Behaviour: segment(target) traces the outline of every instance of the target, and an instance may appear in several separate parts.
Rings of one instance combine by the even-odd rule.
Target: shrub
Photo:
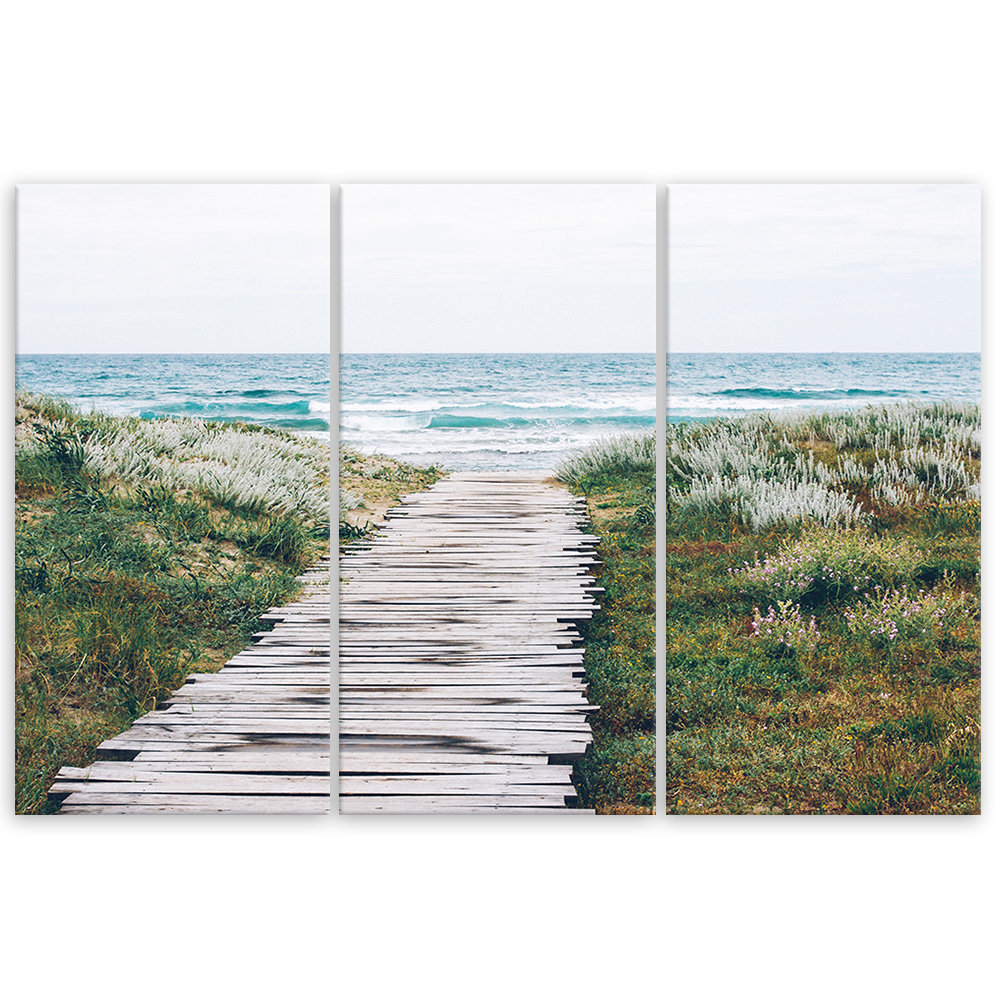
[[[754,531],[760,531],[770,527],[807,522],[847,526],[866,520],[866,516],[858,504],[845,493],[829,489],[823,484],[812,482],[788,482],[764,480],[746,474],[733,479],[725,477],[700,477],[692,482],[686,491],[672,487],[669,494],[671,502],[678,511],[703,517],[717,516],[736,519]]]
[[[979,601],[972,593],[945,588],[928,591],[921,589],[915,594],[909,593],[906,588],[893,590],[877,588],[874,595],[867,595],[856,605],[843,612],[850,633],[863,636],[872,644],[882,647],[892,647],[904,641],[912,641],[928,645],[935,644],[965,629],[979,614]]]
[[[786,541],[776,553],[754,558],[754,562],[744,562],[743,567],[730,570],[736,583],[747,589],[758,593],[765,599],[808,599],[813,603],[861,591],[873,583],[891,585],[913,579],[923,556],[910,541],[875,536],[858,530],[811,528],[797,538]]]
[[[771,655],[810,654],[815,651],[820,635],[814,616],[807,623],[802,617],[800,606],[789,601],[779,601],[776,609],[772,606],[768,608],[768,614],[763,616],[758,608],[754,608],[751,626],[751,636]]]
[[[603,437],[566,458],[556,470],[555,476],[559,481],[569,484],[575,484],[588,476],[608,475],[625,477],[644,472],[655,471],[656,458],[655,435],[651,434],[630,435],[622,434]]]

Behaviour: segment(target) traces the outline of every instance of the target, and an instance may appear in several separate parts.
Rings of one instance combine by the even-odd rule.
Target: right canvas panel
[[[670,185],[666,558],[667,807],[672,813],[855,814],[955,814],[980,812],[980,190],[975,185],[753,185]]]

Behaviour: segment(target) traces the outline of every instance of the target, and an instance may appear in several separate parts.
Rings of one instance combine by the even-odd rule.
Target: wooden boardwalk
[[[576,791],[571,781],[572,762],[583,754],[592,741],[577,624],[596,610],[591,570],[596,539],[583,533],[584,503],[535,473],[456,473],[390,510],[386,530],[368,544],[354,549],[340,559],[340,808],[343,813],[553,812],[576,804]]]
[[[306,587],[298,601],[261,617],[276,624],[273,631],[256,633],[254,645],[239,653],[217,673],[192,674],[183,686],[155,710],[137,720],[126,733],[105,741],[97,748],[97,762],[86,768],[62,767],[48,795],[61,803],[60,813],[328,813],[330,794],[330,568],[328,558],[300,577]]]

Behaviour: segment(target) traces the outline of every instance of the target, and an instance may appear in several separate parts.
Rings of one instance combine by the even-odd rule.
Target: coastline
[[[330,413],[328,354],[304,354],[160,353],[136,354],[45,354],[20,353],[14,358],[17,388],[68,401],[80,412],[153,420],[163,418],[192,418],[216,422],[241,423],[304,434],[321,439],[328,438]]]
[[[86,766],[99,742],[122,731],[194,671],[216,671],[260,629],[259,615],[297,593],[296,575],[329,548],[329,447],[319,439],[240,422],[216,423],[188,418],[143,419],[80,411],[62,401],[18,391],[15,425],[16,617],[16,812],[50,812],[44,794],[61,765]]]
[[[655,425],[655,354],[537,353],[415,353],[405,354],[342,354],[339,391],[339,428],[342,442],[366,451],[371,450],[417,465],[437,464],[456,471],[552,470],[563,456],[604,436],[625,431],[648,431]]]

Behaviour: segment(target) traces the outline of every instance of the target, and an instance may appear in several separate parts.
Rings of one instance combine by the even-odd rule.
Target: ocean
[[[353,354],[341,356],[341,441],[422,464],[436,463],[452,469],[552,469],[568,453],[604,435],[652,430],[655,424],[655,357],[650,354]],[[329,363],[326,354],[244,355],[227,354],[17,355],[16,382],[25,389],[66,397],[84,409],[147,417],[183,415],[218,420],[241,420],[326,438],[330,430]],[[979,354],[687,354],[668,356],[668,421],[697,420],[762,410],[795,411],[899,402],[946,400],[979,402],[982,391]]]
[[[15,367],[17,387],[67,398],[85,410],[144,417],[185,416],[224,421],[243,421],[323,437],[329,436],[330,392],[328,354],[222,354],[44,355],[18,354]]]
[[[678,353],[667,356],[668,414],[668,421],[702,420],[764,410],[789,412],[897,403],[906,401],[927,402],[938,400],[979,402],[981,390],[980,355],[968,353],[853,353],[738,354]]]
[[[602,354],[343,354],[340,360],[340,440],[368,452],[378,452],[419,464],[436,464],[455,470],[551,470],[570,452],[606,435],[652,431],[655,425],[655,354],[606,353]]]

